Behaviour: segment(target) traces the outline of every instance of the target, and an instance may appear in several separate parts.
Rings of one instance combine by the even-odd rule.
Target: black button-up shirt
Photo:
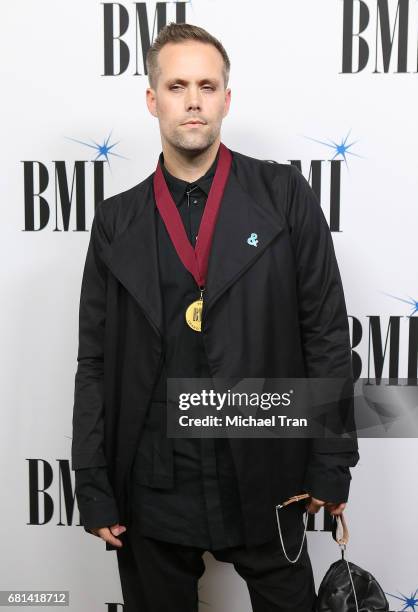
[[[237,480],[228,438],[171,438],[174,482],[152,484],[152,472],[156,462],[151,455],[157,453],[161,464],[167,458],[167,447],[161,437],[161,448],[154,448],[158,440],[155,436],[155,418],[165,410],[167,377],[211,378],[201,333],[190,328],[185,321],[185,311],[188,305],[200,296],[196,281],[182,263],[172,243],[158,210],[155,206],[160,278],[164,311],[164,360],[153,393],[144,430],[133,467],[132,482],[132,508],[143,534],[167,541],[210,549],[244,544],[244,534]],[[219,157],[219,149],[216,158],[206,173],[191,184],[170,174],[164,165],[163,153],[160,154],[160,163],[168,187],[182,219],[190,242],[194,246]],[[104,468],[89,468],[75,471],[78,498],[91,499],[91,495],[106,508]],[[97,479],[100,491],[88,488],[89,471]],[[165,426],[162,421],[158,426],[165,436]],[[91,515],[90,527],[98,526]],[[83,476],[77,472],[84,472],[86,483],[83,488]],[[112,514],[112,507],[108,506],[109,518]]]

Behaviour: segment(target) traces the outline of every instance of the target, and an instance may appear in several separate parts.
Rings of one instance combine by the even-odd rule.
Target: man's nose
[[[192,88],[191,91],[190,89],[186,98],[186,110],[196,109],[200,109],[201,107],[201,97],[200,93],[198,89]]]

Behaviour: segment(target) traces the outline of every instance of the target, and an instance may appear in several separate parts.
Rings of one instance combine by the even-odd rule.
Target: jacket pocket
[[[132,478],[133,482],[155,488],[161,488],[168,489],[174,487],[173,462],[173,450],[172,439],[167,437],[160,432],[145,427],[137,449],[132,468]]]

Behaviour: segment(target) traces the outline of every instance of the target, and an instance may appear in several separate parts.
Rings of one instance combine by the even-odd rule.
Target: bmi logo
[[[341,188],[341,166],[342,160],[333,159],[329,161],[330,182],[329,191],[329,223],[330,231],[335,232],[341,231],[340,226],[340,216],[341,208],[340,204]],[[311,160],[309,171],[307,179],[319,201],[322,199],[323,183],[323,162],[329,160]],[[301,160],[290,160],[291,165],[294,165],[302,173],[302,165]],[[273,163],[278,163],[274,160],[264,160]]]
[[[124,73],[132,66],[133,75],[147,75],[145,61],[146,55],[157,33],[169,22],[186,23],[186,2],[169,2],[157,2],[152,20],[152,31],[150,37],[150,20],[147,14],[147,2],[135,2],[127,5],[117,2],[103,3],[103,76],[118,76]],[[167,20],[167,4],[172,9],[176,8]]]
[[[67,138],[94,150],[94,157],[91,161],[77,160],[71,164],[65,160],[57,160],[49,163],[38,160],[23,160],[24,199],[24,231],[39,231],[45,229],[50,222],[52,214],[54,223],[53,231],[68,231],[70,227],[74,231],[87,231],[86,222],[86,200],[93,201],[95,210],[98,203],[104,199],[104,164],[110,165],[109,157],[114,156],[125,159],[125,157],[115,152],[114,148],[119,142],[111,143],[111,133],[100,143],[93,141],[87,142],[71,138]]]
[[[340,74],[355,74],[367,69],[374,74],[391,73],[417,73],[418,69],[417,60],[417,21],[418,11],[417,2],[410,0],[400,0],[396,2],[391,0],[343,0],[342,64],[342,70]]]

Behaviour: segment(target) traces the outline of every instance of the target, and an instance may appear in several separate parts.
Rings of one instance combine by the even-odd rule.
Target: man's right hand
[[[126,527],[118,524],[116,524],[109,527],[95,528],[90,529],[90,532],[100,538],[112,545],[118,547],[122,547],[123,545],[122,541],[114,536],[117,536],[126,531]]]

